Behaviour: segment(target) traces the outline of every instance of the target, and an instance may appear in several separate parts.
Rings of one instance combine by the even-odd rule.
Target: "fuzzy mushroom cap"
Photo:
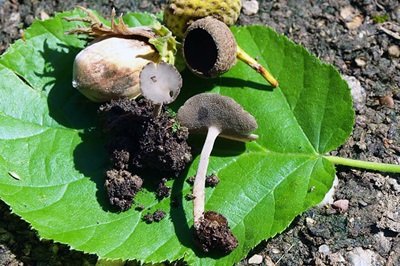
[[[183,44],[183,54],[188,68],[194,73],[202,77],[215,77],[227,71],[236,63],[237,45],[233,35],[228,26],[222,22],[212,17],[207,17],[193,22],[186,32]]]
[[[162,62],[157,64],[150,61],[146,66],[144,66],[140,74],[140,88],[143,96],[151,101],[155,104],[168,104],[174,101],[179,94],[182,86],[182,78],[180,74],[177,70],[173,65]]]
[[[246,139],[258,126],[254,117],[243,109],[239,104],[229,97],[211,93],[202,93],[194,96],[187,100],[183,106],[178,111],[177,117],[179,122],[186,127],[192,132],[206,132],[211,125],[221,130],[221,135],[230,136],[234,138],[242,138]]]

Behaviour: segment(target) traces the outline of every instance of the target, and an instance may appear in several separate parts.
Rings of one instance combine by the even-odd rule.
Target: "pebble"
[[[397,179],[391,178],[388,179],[388,184],[392,186],[390,187],[392,187],[394,191],[399,192],[400,192],[400,184],[397,184],[399,183],[395,180]]]
[[[315,225],[316,221],[313,219],[309,217],[307,217],[306,220],[306,224],[307,226],[311,226]]]
[[[398,58],[400,57],[400,47],[397,45],[391,45],[388,49],[388,51],[389,55],[393,57]]]
[[[377,251],[382,254],[382,253],[387,254],[391,251],[392,245],[390,240],[386,237],[385,237],[383,232],[380,232],[374,235],[374,237],[376,242],[374,246]],[[381,251],[383,252],[380,252]]]
[[[242,3],[242,10],[243,14],[244,14],[249,16],[257,14],[259,10],[259,4],[257,0],[243,0]]]
[[[275,264],[269,256],[265,256],[264,260],[265,264],[265,266],[275,266]]]
[[[330,253],[330,249],[328,245],[324,244],[320,246],[318,250],[319,252],[325,255],[329,255]]]
[[[351,6],[346,6],[340,10],[340,15],[345,22],[347,28],[351,30],[356,29],[362,24],[364,19],[363,16],[361,16],[359,11]]]
[[[261,264],[263,261],[263,257],[260,255],[257,254],[253,255],[250,259],[249,257],[248,263],[251,264]]]
[[[355,62],[358,67],[364,67],[366,64],[367,63],[365,59],[363,58],[357,58],[356,57]]]
[[[361,111],[365,109],[365,105],[367,96],[366,93],[365,89],[361,86],[361,84],[359,80],[353,76],[351,76],[343,75],[344,80],[346,80],[351,90],[351,96],[352,94],[354,108],[359,111]]]
[[[273,254],[279,254],[280,252],[280,250],[276,248],[274,248],[271,250]]]
[[[389,108],[394,108],[395,104],[394,103],[393,97],[390,95],[385,95],[387,96],[380,97],[379,100],[380,105],[385,106]]]
[[[332,205],[333,207],[341,212],[346,212],[348,209],[349,205],[349,201],[345,199],[343,199],[335,201]]]
[[[348,253],[348,261],[351,266],[362,266],[377,265],[373,263],[376,261],[377,254],[371,250],[367,249],[365,251],[362,247],[357,247]]]

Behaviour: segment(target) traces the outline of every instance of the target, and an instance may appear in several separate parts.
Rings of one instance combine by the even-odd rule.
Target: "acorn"
[[[195,74],[201,77],[208,78],[216,77],[226,72],[236,64],[236,59],[241,60],[259,73],[274,87],[278,87],[278,82],[267,69],[260,64],[237,45],[235,38],[227,25],[219,20],[212,17],[206,17],[193,22],[188,28],[184,36],[182,49],[185,62],[188,68]]]
[[[113,37],[92,44],[79,52],[74,61],[73,70],[73,87],[77,89],[89,99],[95,102],[104,102],[112,99],[125,98],[137,98],[141,93],[139,86],[139,76],[143,67],[150,62],[159,62],[159,56],[152,46],[145,42],[135,39],[128,39]]]
[[[179,38],[183,38],[184,34],[191,23],[201,18],[209,16],[213,17],[223,22],[227,25],[230,26],[235,24],[240,14],[241,6],[241,0],[223,0],[219,1],[209,0],[170,0],[164,10],[164,22],[174,35]]]
[[[95,102],[104,102],[120,98],[135,98],[141,95],[140,84],[140,74],[144,66],[151,62],[154,63],[167,62],[173,65],[176,48],[176,42],[170,31],[160,24],[155,24],[150,27],[145,26],[139,27],[128,27],[124,22],[120,16],[117,23],[114,19],[115,15],[115,10],[112,11],[111,18],[111,28],[102,23],[93,12],[82,7],[80,7],[88,16],[84,18],[67,18],[68,21],[81,21],[90,23],[90,26],[85,28],[76,28],[68,33],[84,34],[94,38],[90,45],[78,53],[74,61],[73,70],[73,80],[72,85],[89,99]]]

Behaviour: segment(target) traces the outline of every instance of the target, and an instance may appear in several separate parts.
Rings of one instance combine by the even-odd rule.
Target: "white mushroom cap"
[[[258,126],[254,117],[243,109],[239,104],[229,97],[211,93],[203,93],[194,96],[187,100],[183,106],[178,111],[177,117],[179,122],[193,132],[207,132],[211,126],[218,128],[221,132],[221,136],[232,139],[243,140],[253,140],[258,137],[250,132],[254,131]]]
[[[146,66],[144,66],[140,74],[140,89],[144,97],[150,100],[155,104],[168,104],[174,101],[179,94],[180,90],[182,86],[182,78],[180,74],[177,70],[173,65],[162,62],[157,64],[150,61]]]

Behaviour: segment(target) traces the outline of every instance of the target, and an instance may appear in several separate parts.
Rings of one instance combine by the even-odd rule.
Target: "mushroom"
[[[179,94],[182,86],[182,78],[180,74],[174,66],[170,64],[163,62],[157,64],[150,61],[148,64],[144,66],[141,72],[139,77],[141,94],[146,98],[152,101],[155,106],[154,111],[154,115],[157,116],[160,114],[161,110],[163,104],[168,104],[174,101]]]
[[[217,76],[229,70],[236,62],[236,58],[247,64],[259,73],[274,87],[279,86],[278,82],[269,72],[266,68],[265,68],[238,46],[232,33],[226,24],[212,17],[206,17],[195,21],[189,26],[185,34],[183,44],[183,55],[188,68],[194,73],[199,76],[208,78]]]
[[[204,213],[205,199],[205,189],[206,175],[210,156],[216,137],[219,136],[240,141],[247,141],[256,140],[258,136],[250,133],[259,127],[254,117],[243,109],[239,104],[229,97],[211,93],[203,93],[194,96],[187,100],[183,106],[178,110],[177,117],[181,125],[187,127],[189,131],[198,133],[207,132],[206,140],[201,152],[198,168],[193,187],[193,196],[195,197],[193,203],[194,228],[197,235],[201,234],[200,230],[204,230],[207,224],[213,224],[212,222],[206,221],[208,212]],[[226,219],[218,218],[217,221],[226,221],[221,224],[226,235],[227,224]],[[203,242],[203,250],[208,251]],[[237,244],[235,245],[227,245],[234,248]],[[224,250],[229,249],[225,244]],[[198,240],[203,238],[198,236]],[[217,215],[211,215],[213,218]]]

